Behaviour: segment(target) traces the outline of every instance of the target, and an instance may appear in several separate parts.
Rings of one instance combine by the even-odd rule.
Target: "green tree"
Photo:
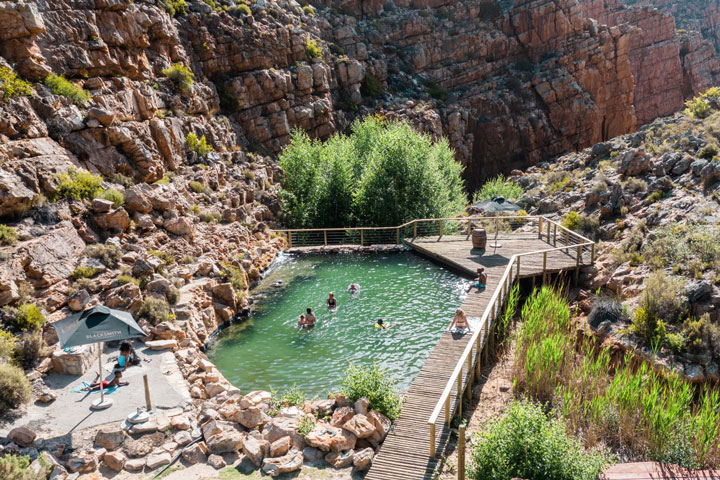
[[[324,142],[313,140],[301,131],[294,132],[290,143],[280,155],[280,164],[285,172],[281,197],[288,224],[293,227],[395,226],[415,218],[429,218],[455,215],[463,209],[465,201],[461,176],[462,168],[454,159],[453,152],[445,138],[435,142],[427,135],[416,132],[410,125],[404,122],[387,121],[379,117],[368,117],[354,123],[349,136],[339,134]]]

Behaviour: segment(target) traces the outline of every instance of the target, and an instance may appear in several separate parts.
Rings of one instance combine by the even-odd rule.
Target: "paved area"
[[[78,393],[71,391],[86,382],[95,382],[98,362],[94,362],[93,368],[80,377],[71,375],[51,373],[44,380],[51,390],[58,394],[58,399],[48,404],[35,403],[24,408],[20,417],[0,425],[0,437],[6,436],[11,429],[20,426],[26,426],[45,438],[67,435],[77,431],[124,419],[139,407],[144,407],[146,403],[143,376],[148,375],[151,399],[154,408],[172,408],[180,406],[190,399],[185,382],[178,368],[172,351],[154,351],[143,348],[137,348],[143,360],[140,365],[129,367],[123,375],[123,380],[129,382],[128,386],[121,387],[106,397],[113,399],[113,405],[105,410],[95,411],[90,408],[92,402],[100,397],[100,392],[84,392]],[[103,353],[103,367],[106,380],[110,380],[112,376],[111,370],[118,355],[117,349],[106,349]]]
[[[686,469],[675,465],[665,464],[654,462],[638,462],[613,465],[604,471],[600,476],[599,480],[679,480],[720,479],[720,470],[707,470],[703,471]]]

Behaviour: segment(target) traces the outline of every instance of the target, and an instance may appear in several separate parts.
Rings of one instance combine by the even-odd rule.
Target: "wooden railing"
[[[480,378],[481,356],[484,349],[486,358],[488,340],[493,338],[493,330],[497,319],[502,313],[513,285],[520,277],[522,259],[534,256],[542,256],[543,261],[542,276],[545,281],[548,265],[548,254],[556,252],[574,253],[576,262],[575,278],[585,254],[589,254],[590,264],[595,262],[595,242],[553,221],[543,217],[537,217],[537,235],[549,242],[553,247],[512,256],[481,318],[480,324],[475,329],[469,342],[460,357],[428,421],[430,446],[429,453],[432,458],[436,453],[436,423],[443,409],[445,415],[444,422],[449,426],[455,409],[460,415],[462,412],[462,401],[465,390],[472,395],[472,384],[474,377]],[[450,404],[452,391],[457,387],[456,406]]]

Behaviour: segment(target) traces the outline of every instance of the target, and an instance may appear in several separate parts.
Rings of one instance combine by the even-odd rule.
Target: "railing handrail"
[[[447,398],[451,393],[457,382],[457,380],[463,369],[468,357],[472,352],[473,347],[486,324],[490,313],[495,307],[504,285],[511,273],[518,258],[532,255],[543,254],[575,247],[582,247],[594,245],[593,241],[566,228],[552,220],[543,217],[544,221],[548,221],[557,226],[586,241],[582,243],[551,248],[516,254],[511,257],[501,278],[491,298],[482,315],[480,324],[476,328],[461,355],[431,415],[428,420],[429,425],[435,424]],[[434,443],[434,438],[430,440]]]

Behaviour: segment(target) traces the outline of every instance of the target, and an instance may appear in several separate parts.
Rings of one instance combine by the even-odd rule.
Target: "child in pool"
[[[348,292],[352,293],[356,293],[360,291],[360,287],[358,284],[352,283],[351,283],[348,288]]]
[[[330,292],[327,300],[326,301],[327,305],[329,309],[333,309],[337,307],[337,302],[335,297],[334,296],[334,292]]]

